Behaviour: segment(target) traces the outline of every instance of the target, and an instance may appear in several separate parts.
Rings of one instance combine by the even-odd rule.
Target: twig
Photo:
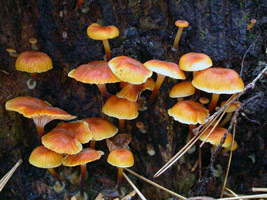
[[[255,123],[259,125],[261,125],[261,123],[256,120],[251,119],[247,117],[245,113],[241,112],[241,114],[244,118],[253,123]]]
[[[237,194],[230,189],[229,188],[225,188],[225,190],[226,190],[232,194],[233,196],[238,197],[239,197]],[[240,200],[242,200],[241,197]]]
[[[134,184],[128,177],[124,172],[123,175],[124,177],[127,181],[137,193],[138,195],[142,200],[146,200],[146,199],[136,186]]]
[[[125,168],[125,170],[135,176],[148,183],[168,193],[174,196],[179,198],[180,199],[184,200],[186,199],[185,197],[174,192],[169,190],[166,188],[146,178],[140,175],[129,169]]]
[[[252,190],[254,192],[267,192],[267,188],[259,188],[253,187]]]
[[[241,196],[237,197],[223,198],[217,199],[220,200],[229,200],[244,199],[254,199],[258,198],[256,199],[261,198],[267,198],[267,192],[266,194],[262,194],[252,195]]]

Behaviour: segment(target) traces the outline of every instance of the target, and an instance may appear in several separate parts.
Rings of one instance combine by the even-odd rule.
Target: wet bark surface
[[[116,25],[120,31],[120,36],[110,41],[113,56],[126,55],[143,62],[153,59],[167,60],[178,63],[180,56],[188,52],[202,52],[208,54],[216,67],[231,68],[240,73],[242,60],[245,54],[243,80],[245,84],[251,82],[266,64],[266,33],[267,18],[263,15],[267,12],[266,2],[259,0],[212,1],[136,0],[85,0],[80,8],[75,11],[77,1],[25,0],[18,1],[12,0],[5,1],[1,0],[0,5],[0,110],[0,177],[4,176],[20,157],[24,161],[0,194],[0,199],[68,199],[73,195],[62,192],[58,194],[52,188],[54,181],[46,170],[33,167],[28,162],[29,156],[34,147],[38,146],[38,137],[33,121],[13,112],[6,111],[4,105],[6,101],[15,97],[30,95],[47,101],[54,106],[59,107],[81,119],[89,117],[103,117],[112,121],[118,126],[118,121],[107,117],[100,111],[106,99],[102,97],[96,86],[83,84],[68,77],[68,72],[82,64],[95,60],[103,60],[104,50],[101,41],[94,41],[87,37],[86,30],[91,23],[97,22],[103,25]],[[154,103],[148,110],[139,113],[138,118],[127,122],[127,130],[133,136],[130,146],[135,158],[134,171],[151,179],[156,171],[176,153],[185,143],[189,127],[174,121],[166,111],[175,104],[177,100],[169,98],[169,91],[178,80],[166,78]],[[267,180],[266,171],[266,124],[267,112],[266,79],[262,79],[257,84],[255,89],[250,91],[239,100],[242,101],[259,93],[263,93],[262,97],[247,105],[238,119],[236,140],[240,146],[234,153],[227,187],[239,194],[251,194],[251,187],[266,187]],[[190,172],[198,156],[196,151],[191,154],[187,154],[155,181],[187,197],[192,196],[203,195],[219,197],[224,178],[229,155],[220,155],[215,164],[216,169],[208,176],[198,181],[198,171]],[[19,53],[32,49],[28,41],[32,36],[38,39],[37,47],[40,51],[45,52],[52,58],[54,69],[37,75],[37,87],[32,91],[28,90],[26,82],[29,78],[28,74],[16,71],[14,65],[16,58],[9,56],[5,48],[14,48]],[[96,148],[105,151],[105,156],[87,167],[89,176],[86,182],[89,199],[94,199],[99,192],[115,187],[117,170],[106,163],[108,152],[105,142],[98,143]],[[169,195],[131,176],[129,176],[148,199],[168,199]],[[174,22],[178,19],[188,20],[190,26],[183,31],[177,52],[170,51],[177,31]],[[207,143],[203,150],[203,171],[210,164],[210,147]],[[142,121],[147,127],[147,133],[141,133],[135,125],[137,121]],[[118,83],[107,86],[110,93],[115,94],[119,89]],[[257,23],[252,29],[247,30],[248,22],[253,18],[257,19]],[[53,121],[45,127],[46,132],[52,130],[59,121]],[[148,144],[154,148],[156,155],[150,156],[147,151]],[[123,180],[124,189],[129,192],[132,188]],[[72,191],[77,187],[68,185],[67,190]],[[145,92],[142,95],[149,99],[150,92]],[[221,101],[227,99],[230,95],[222,95]],[[185,73],[190,80],[191,73]],[[79,167],[71,170],[79,172]],[[209,98],[211,94],[202,94]]]

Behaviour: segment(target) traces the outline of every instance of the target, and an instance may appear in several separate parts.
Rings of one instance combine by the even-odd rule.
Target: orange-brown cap
[[[187,21],[183,20],[177,20],[176,22],[175,20],[175,24],[177,27],[181,27],[184,28],[189,26],[189,23]]]
[[[205,97],[200,97],[199,100],[200,103],[203,104],[208,104],[209,103],[209,99]]]
[[[187,71],[197,71],[205,69],[211,67],[213,64],[211,59],[208,55],[201,53],[190,52],[190,53],[185,54],[180,58],[179,62],[179,66],[182,70]]]
[[[63,160],[63,156],[62,155],[48,149],[43,146],[37,146],[32,152],[29,158],[29,163],[33,165],[34,166],[41,168],[53,168],[57,167],[61,165]]]
[[[114,149],[116,150],[111,151],[108,156],[107,162],[112,165],[117,167],[124,168],[130,167],[134,165],[134,159],[133,155],[131,151],[127,149]]]
[[[46,53],[34,51],[27,51],[22,53],[18,56],[18,57],[16,61],[15,66],[18,71],[22,71],[32,73],[38,73],[45,72],[53,68],[52,61],[51,59]]]
[[[35,122],[42,124],[43,126],[54,119],[69,120],[76,118],[76,117],[69,114],[63,110],[59,108],[53,107],[48,103],[40,99],[32,97],[26,96],[24,97],[17,97],[8,101],[5,105],[6,109],[7,110],[19,112],[21,114],[25,117],[30,118],[34,118]]]
[[[89,124],[89,128],[92,134],[92,140],[98,141],[112,137],[118,132],[118,128],[115,126],[110,122],[104,119],[95,117],[91,117],[93,118],[89,118],[82,120]]]
[[[133,84],[140,84],[145,82],[148,78],[152,76],[152,71],[148,70],[143,64],[136,60],[130,57],[124,56],[118,56],[109,61],[109,63],[108,64],[112,72],[122,81],[127,82]]]
[[[108,62],[104,61],[93,61],[86,64],[84,64],[75,69],[74,69],[68,73],[68,76],[75,79],[77,81],[78,81],[89,84],[98,84],[115,83],[121,81],[113,74],[108,65]]]
[[[89,26],[88,26],[87,30],[87,34],[91,39],[98,40],[102,40],[111,39],[117,37],[119,35],[119,31],[117,27],[112,25],[113,26],[102,26],[96,23],[94,23]]]
[[[231,103],[227,109],[226,110],[227,113],[230,113],[235,111],[241,106],[241,102],[237,101],[236,101],[232,103]],[[221,103],[221,107],[225,105],[226,101],[224,101]]]
[[[234,70],[222,68],[209,68],[204,70],[197,73],[194,77],[192,83],[197,89],[210,93],[221,94],[232,94],[240,92],[244,90],[244,84],[241,78],[240,77]]]
[[[129,100],[120,98],[116,96],[113,96],[109,97],[102,108],[103,113],[111,117],[114,117],[120,119],[127,119],[129,120],[134,119],[138,117],[138,107],[137,103],[130,101]]]
[[[180,69],[178,65],[172,62],[169,62],[157,60],[152,60],[145,62],[144,65],[146,68],[159,74],[170,77],[176,79],[182,79],[184,80],[186,78],[184,72]]]
[[[62,123],[41,138],[42,142],[43,145],[47,148],[61,154],[75,154],[79,153],[82,149],[82,144],[88,143],[91,139],[92,138],[92,134],[87,123],[83,121],[75,121],[77,122],[66,123]]]
[[[179,102],[173,106],[173,107],[168,110],[168,114],[173,117],[174,117],[175,120],[186,124],[196,124],[198,123],[203,124],[206,118],[209,114],[209,111],[203,107],[198,103],[191,100],[185,100],[187,101],[183,101]]]
[[[87,163],[92,162],[96,160],[99,160],[104,153],[105,152],[94,150],[96,149],[88,148],[84,148],[82,151],[77,154],[73,155],[67,155],[67,156],[63,158],[63,165],[66,166],[70,166],[70,167],[79,165],[83,165]]]
[[[195,88],[192,84],[192,83],[188,81],[184,81],[179,83],[175,85],[174,85],[169,94],[170,97],[172,98],[185,97],[193,95],[195,92]]]
[[[227,131],[227,129],[220,127],[216,127],[212,132],[206,141],[216,146],[218,146],[219,145],[221,140],[224,136],[224,135]],[[222,147],[229,147],[231,145],[232,139],[232,135],[230,132],[227,136],[225,141]],[[210,131],[211,131],[213,127],[209,127],[200,138],[201,141],[205,141],[204,140],[208,135]]]

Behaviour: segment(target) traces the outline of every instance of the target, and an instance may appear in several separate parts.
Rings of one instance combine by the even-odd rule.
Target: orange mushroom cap
[[[179,66],[182,70],[187,71],[197,71],[205,69],[211,67],[213,64],[211,59],[208,55],[201,53],[190,52],[190,53],[185,54],[180,58],[179,62]]]
[[[120,80],[113,74],[108,65],[108,62],[104,61],[93,61],[86,64],[84,64],[75,69],[74,69],[68,73],[68,76],[75,79],[77,81],[78,81],[89,84],[100,84],[113,83],[120,82]]]
[[[227,131],[227,129],[220,127],[216,127],[212,132],[206,141],[216,146],[218,146],[219,145],[221,140],[224,136],[224,135]],[[229,147],[231,145],[232,139],[232,135],[230,132],[227,136],[225,141],[222,147]],[[201,141],[205,141],[204,140],[208,135],[210,131],[211,131],[213,127],[209,127],[200,138]]]
[[[177,20],[176,22],[175,20],[175,24],[177,27],[181,27],[184,28],[189,26],[189,23],[187,21],[183,20]]]
[[[92,134],[87,123],[83,121],[75,121],[77,122],[66,123],[62,123],[41,138],[42,142],[42,143],[45,147],[58,153],[65,154],[75,154],[79,153],[82,149],[82,144],[88,143],[92,138]]]
[[[136,60],[132,58],[125,56],[118,56],[109,61],[109,63],[108,64],[112,72],[122,81],[127,82],[133,84],[140,84],[145,82],[148,78],[152,76],[152,71],[148,70],[143,64]]]
[[[82,151],[77,154],[73,155],[67,155],[67,156],[63,158],[63,164],[64,166],[68,166],[72,167],[74,166],[87,164],[87,163],[95,161],[100,159],[103,154],[104,156],[104,152],[95,150],[96,149],[88,148],[84,148]]]
[[[203,124],[206,118],[209,114],[209,111],[203,107],[198,103],[191,100],[185,100],[187,101],[182,101],[177,103],[171,108],[168,110],[168,114],[173,117],[174,117],[175,120],[186,124],[196,124],[198,123]]]
[[[34,166],[41,168],[53,168],[57,167],[61,165],[63,160],[63,156],[62,155],[48,149],[43,146],[37,146],[32,152],[29,158],[29,162]]]
[[[225,112],[228,113],[234,112],[235,111],[241,106],[241,102],[237,101],[236,101],[232,103],[231,103],[228,108],[227,108]],[[225,105],[226,101],[224,101],[221,103],[221,107]]]
[[[95,117],[91,117],[93,118],[89,118],[82,120],[84,121],[87,123],[88,123],[90,130],[92,134],[92,140],[98,141],[106,139],[112,137],[118,132],[118,128],[115,126],[110,122],[104,119]]]
[[[179,83],[175,85],[174,85],[169,94],[170,97],[172,98],[185,97],[193,95],[195,92],[195,88],[192,84],[192,83],[188,81],[184,81]]]
[[[119,34],[119,29],[115,26],[102,26],[96,23],[94,23],[89,26],[88,26],[87,30],[87,34],[91,39],[98,40],[102,40],[111,39],[117,37]]]
[[[70,120],[76,118],[76,117],[69,114],[63,110],[59,108],[53,107],[48,103],[40,99],[32,97],[26,96],[24,97],[17,97],[8,101],[5,105],[6,109],[7,110],[19,112],[21,114],[25,117],[29,118],[33,118],[36,125],[40,125],[44,126],[49,122],[55,119],[68,120]]]
[[[240,77],[234,70],[222,68],[209,68],[204,70],[197,73],[193,79],[192,84],[198,89],[209,93],[222,94],[232,94],[240,92],[244,90],[244,84],[241,78]]]
[[[124,168],[130,167],[134,165],[134,159],[133,155],[131,151],[127,149],[114,149],[116,150],[111,151],[108,156],[107,162],[112,165],[117,167]]]
[[[172,62],[169,62],[157,60],[152,60],[145,62],[144,65],[146,68],[159,74],[170,77],[176,79],[182,79],[184,80],[186,78],[184,72],[180,69],[178,65]]]
[[[200,97],[199,100],[200,103],[203,104],[208,104],[209,103],[209,99],[205,97]]]
[[[129,120],[134,119],[138,117],[138,107],[137,103],[130,101],[129,100],[120,98],[116,96],[113,96],[109,97],[102,108],[102,110],[106,115],[120,119],[127,119]]]
[[[22,53],[18,56],[18,57],[16,61],[15,66],[18,71],[22,71],[32,73],[38,73],[45,72],[53,68],[52,61],[51,59],[46,53],[34,51],[27,51]]]

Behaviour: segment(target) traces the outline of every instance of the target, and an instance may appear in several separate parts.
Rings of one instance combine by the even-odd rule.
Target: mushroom
[[[217,104],[219,97],[220,94],[232,94],[236,93],[241,92],[244,90],[244,84],[241,78],[240,77],[234,70],[222,68],[209,68],[204,70],[197,73],[193,79],[192,84],[197,88],[200,90],[210,93],[212,93],[212,97],[211,102],[208,109],[211,112]]]
[[[103,96],[108,97],[111,95],[106,91],[106,86],[105,84],[109,83],[113,83],[120,82],[120,79],[119,79],[113,74],[108,65],[108,62],[104,61],[93,61],[86,64],[84,64],[75,69],[74,69],[68,73],[68,76],[75,79],[77,81],[89,84],[96,84],[99,90]]]
[[[33,79],[34,77],[35,79],[36,73],[40,73],[45,72],[53,68],[52,60],[51,59],[46,53],[34,51],[28,51],[21,53],[16,60],[15,66],[17,71],[22,71],[26,72],[31,73]]]
[[[77,154],[73,155],[67,155],[67,156],[63,158],[63,165],[66,166],[72,167],[80,165],[81,172],[80,191],[81,197],[83,194],[83,187],[86,176],[86,164],[100,159],[103,154],[104,156],[104,152],[95,150],[96,149],[88,148],[84,148],[82,151]]]
[[[136,60],[130,57],[124,56],[118,56],[109,61],[108,65],[115,76],[117,76],[121,81],[126,82],[137,85],[140,84],[145,83],[148,78],[152,76],[152,71],[148,70],[143,64]]]
[[[231,117],[233,112],[237,110],[241,105],[242,104],[238,101],[234,101],[236,102],[231,103],[228,108],[227,108],[225,112],[227,113],[227,114],[224,119],[224,120],[220,122],[219,126],[222,127],[229,121]],[[221,107],[224,106],[224,105],[226,102],[227,101],[223,101],[221,104]]]
[[[69,114],[63,110],[59,108],[53,107],[48,103],[40,99],[32,97],[24,96],[26,97],[17,97],[8,101],[5,105],[6,109],[6,110],[19,112],[21,114],[25,117],[29,118],[33,118],[33,120],[36,126],[39,137],[40,138],[43,136],[44,132],[44,126],[51,121],[56,119],[65,120],[70,120],[76,118],[76,116],[73,116]]]
[[[148,102],[148,105],[151,105],[162,84],[166,76],[176,79],[180,79],[184,80],[186,78],[184,73],[179,67],[177,64],[170,62],[163,61],[157,60],[151,60],[146,62],[145,61],[144,65],[146,68],[157,73],[157,78],[155,86],[153,91]]]
[[[143,83],[140,85],[136,85],[125,82],[121,82],[120,85],[122,87],[121,91],[116,94],[116,96],[120,98],[124,98],[130,101],[137,102],[138,99],[142,92],[142,91],[147,90],[153,90],[154,88],[155,83],[153,79],[152,78],[148,78],[145,83]]]
[[[6,48],[6,50],[9,54],[11,57],[18,57],[18,54],[17,54],[15,49],[11,48]]]
[[[256,19],[252,19],[251,18],[250,23],[251,24],[247,25],[247,30],[250,30],[252,27],[253,29],[253,27],[256,23],[257,22]]]
[[[32,37],[29,39],[29,43],[30,43],[33,50],[38,50],[38,47],[36,45],[38,41],[36,38]]]
[[[209,103],[209,99],[205,97],[201,97],[200,96],[199,101],[202,105],[205,105]]]
[[[195,126],[197,123],[202,124],[206,121],[205,120],[209,114],[209,111],[203,107],[198,103],[191,100],[186,100],[176,103],[174,106],[168,110],[168,114],[173,117],[174,117],[174,120],[178,121],[185,124],[189,124],[190,134],[192,138],[193,134],[192,130]]]
[[[92,138],[92,134],[87,123],[83,121],[76,121],[74,122],[66,123],[62,123],[41,138],[42,144],[47,148],[57,153],[64,154],[75,154],[79,153],[82,149],[82,144],[88,143]]]
[[[56,178],[61,184],[60,176],[54,169],[62,164],[63,157],[62,155],[55,152],[46,148],[43,146],[37,146],[32,152],[29,158],[29,163],[36,167],[41,168],[46,168],[51,174],[54,178]]]
[[[192,71],[193,73],[194,76],[196,72],[202,70],[209,68],[213,65],[211,58],[208,55],[201,53],[190,52],[190,53],[185,54],[180,58],[179,63],[179,67],[184,71]]]
[[[183,29],[183,28],[188,27],[189,23],[187,21],[183,20],[178,20],[175,22],[175,26],[179,27],[178,28],[178,29],[174,42],[172,49],[173,51],[177,51],[178,49],[178,45]]]
[[[104,119],[95,117],[91,117],[93,118],[89,118],[82,120],[85,121],[89,125],[91,133],[92,133],[92,138],[90,142],[90,148],[95,148],[95,143],[96,141],[100,141],[114,136],[118,132],[118,128],[115,126],[110,122]]]
[[[116,96],[112,96],[110,97],[109,97],[102,108],[103,113],[111,117],[114,117],[119,119],[119,131],[120,133],[124,132],[125,120],[125,119],[129,120],[134,119],[138,117],[138,107],[137,103],[130,101],[129,100],[120,98]]]
[[[89,26],[88,26],[87,30],[87,34],[91,39],[98,40],[102,40],[104,47],[106,55],[106,61],[109,61],[111,58],[110,46],[109,45],[108,39],[111,39],[116,37],[119,35],[119,31],[117,27],[115,26],[102,26],[96,23],[94,23]]]
[[[110,164],[114,166],[118,167],[118,171],[117,188],[120,193],[120,187],[123,173],[123,169],[126,168],[130,167],[134,165],[134,159],[133,155],[131,151],[127,149],[116,149],[112,151],[111,151],[108,156],[107,161]]]
[[[190,81],[184,81],[179,83],[178,83],[172,87],[172,88],[169,94],[169,97],[173,98],[177,98],[178,102],[184,101],[183,100],[183,98],[186,97],[193,95],[195,92],[195,88]]]

